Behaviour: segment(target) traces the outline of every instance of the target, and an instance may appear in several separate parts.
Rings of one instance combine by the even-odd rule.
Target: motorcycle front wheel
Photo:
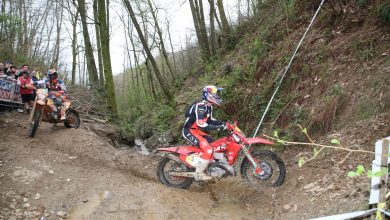
[[[169,187],[177,188],[181,189],[185,189],[189,188],[193,181],[193,178],[185,177],[173,176],[169,175],[169,172],[192,172],[195,170],[193,169],[188,167],[183,164],[177,162],[166,157],[159,162],[157,169],[157,175],[160,181],[160,182]]]
[[[245,157],[241,165],[240,173],[243,178],[252,186],[257,189],[261,190],[270,187],[274,187],[281,186],[285,179],[286,174],[286,170],[285,165],[283,161],[278,155],[271,151],[267,150],[253,149],[251,153],[252,157],[258,161],[262,171],[260,174],[256,174],[255,170],[251,162]]]
[[[31,138],[33,138],[35,135],[35,133],[39,125],[39,123],[41,115],[41,111],[39,110],[35,110],[33,114],[32,121],[29,128],[28,132],[28,136]]]

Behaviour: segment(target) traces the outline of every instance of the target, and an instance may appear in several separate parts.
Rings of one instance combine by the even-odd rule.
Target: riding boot
[[[65,109],[61,108],[60,113],[61,117],[60,120],[63,121],[66,119]]]
[[[198,162],[195,166],[196,169],[195,174],[195,180],[200,181],[198,180],[204,181],[213,179],[212,178],[212,177],[208,175],[204,172],[207,167],[208,167],[210,160],[202,159],[203,158],[198,158]]]

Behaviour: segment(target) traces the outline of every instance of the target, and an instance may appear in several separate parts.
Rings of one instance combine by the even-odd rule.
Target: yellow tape
[[[377,207],[383,209],[385,209],[386,205],[385,201],[384,203],[378,203]]]

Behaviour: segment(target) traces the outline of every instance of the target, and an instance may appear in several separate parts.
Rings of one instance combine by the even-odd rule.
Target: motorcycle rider
[[[58,107],[62,105],[62,99],[61,95],[64,95],[66,91],[66,87],[63,80],[62,80],[58,78],[58,74],[55,69],[50,69],[48,72],[47,77],[43,78],[42,80],[36,81],[34,83],[39,86],[40,85],[46,85],[46,89],[47,87],[49,91],[49,95],[47,98],[52,100],[48,102],[53,111],[51,115],[56,121],[58,118]],[[61,108],[61,116],[60,121],[65,120],[65,108]]]
[[[193,159],[188,161],[192,165],[196,167],[195,176],[195,180],[208,180],[212,178],[204,172],[208,165],[213,154],[213,147],[209,144],[215,140],[210,136],[202,131],[206,131],[226,129],[226,123],[215,119],[212,117],[213,105],[221,106],[220,105],[222,101],[218,94],[222,89],[215,86],[210,85],[204,87],[202,93],[202,100],[196,102],[190,106],[187,110],[185,114],[186,120],[182,131],[182,135],[189,141],[200,148],[203,152],[197,157],[193,157]]]

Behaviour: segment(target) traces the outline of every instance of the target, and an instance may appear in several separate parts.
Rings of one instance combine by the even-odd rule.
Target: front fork
[[[254,158],[253,157],[249,151],[248,147],[242,143],[241,148],[248,159],[252,164],[254,169],[254,173],[258,175],[262,175],[264,172],[261,168],[259,164],[259,161],[258,161]]]

